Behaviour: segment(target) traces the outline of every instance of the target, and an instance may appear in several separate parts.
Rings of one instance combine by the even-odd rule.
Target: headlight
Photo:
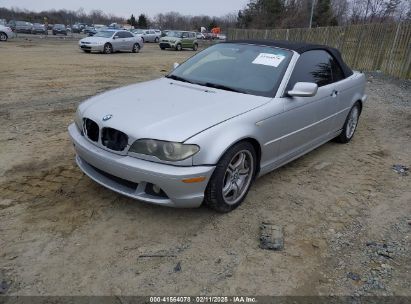
[[[142,139],[134,142],[128,151],[131,152],[141,154],[154,156],[161,160],[168,161],[180,161],[188,158],[192,156],[197,153],[200,149],[197,145],[185,144],[173,142],[164,141],[149,139]]]
[[[75,122],[76,126],[80,129],[78,130],[82,130],[83,126],[81,114],[79,109],[78,107],[75,115]]]

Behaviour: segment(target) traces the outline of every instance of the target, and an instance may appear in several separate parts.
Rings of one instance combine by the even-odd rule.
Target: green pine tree
[[[133,14],[132,14],[130,18],[130,19],[127,20],[127,23],[134,27],[137,25],[136,19],[135,18]]]
[[[317,2],[313,18],[313,25],[318,27],[325,26],[329,26],[338,25],[338,23],[336,19],[332,10],[331,4],[331,0],[317,0]]]
[[[143,14],[141,14],[138,19],[138,23],[137,21],[138,27],[143,28],[147,28],[148,26],[148,21],[147,17]]]

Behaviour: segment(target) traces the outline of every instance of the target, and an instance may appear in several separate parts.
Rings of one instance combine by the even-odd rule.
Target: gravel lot
[[[67,39],[20,38],[1,44],[0,119],[0,292],[12,295],[204,295],[411,295],[411,176],[403,176],[391,170],[394,163],[411,167],[411,82],[389,79],[377,74],[368,76],[369,101],[365,107],[356,137],[347,145],[331,143],[256,181],[242,207],[229,214],[217,214],[205,207],[189,210],[162,208],[138,202],[116,194],[98,185],[82,174],[74,163],[74,152],[68,138],[67,127],[72,120],[77,104],[88,97],[112,88],[156,78],[166,74],[174,62],[180,62],[192,55],[192,51],[162,51],[155,45],[147,44],[140,54],[125,53],[112,55],[86,54],[79,50],[75,41]],[[262,220],[269,220],[284,228],[284,250],[275,252],[259,249],[259,226]]]

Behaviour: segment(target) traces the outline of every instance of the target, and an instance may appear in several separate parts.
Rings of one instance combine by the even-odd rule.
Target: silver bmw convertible
[[[307,153],[332,139],[345,144],[353,138],[366,97],[364,92],[366,80],[364,74],[352,71],[344,62],[338,50],[324,46],[276,41],[231,41],[214,45],[195,55],[180,65],[176,64],[172,72],[162,78],[117,89],[92,97],[79,105],[74,123],[69,126],[69,131],[76,153],[76,161],[81,170],[96,182],[114,191],[138,200],[160,205],[176,207],[198,207],[203,203],[220,212],[229,212],[241,204],[255,179]]]

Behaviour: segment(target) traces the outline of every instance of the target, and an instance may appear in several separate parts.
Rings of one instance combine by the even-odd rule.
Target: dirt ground
[[[378,75],[369,76],[368,90],[369,100],[364,109],[357,134],[351,143],[344,145],[329,143],[284,167],[256,181],[242,206],[230,214],[218,214],[205,207],[187,210],[158,207],[132,200],[105,189],[84,176],[74,163],[74,153],[67,132],[79,102],[97,93],[132,83],[153,79],[166,74],[174,62],[180,62],[192,55],[192,51],[160,51],[157,45],[147,44],[140,54],[127,53],[107,55],[81,53],[75,41],[59,39],[41,39],[25,40],[20,38],[0,45],[0,194],[0,281],[4,282],[2,292],[11,295],[306,295],[411,295],[411,176],[402,176],[391,169],[393,164],[411,165],[411,85],[409,81],[397,81]],[[259,225],[263,219],[269,219],[284,228],[285,249],[275,252],[259,249]]]

